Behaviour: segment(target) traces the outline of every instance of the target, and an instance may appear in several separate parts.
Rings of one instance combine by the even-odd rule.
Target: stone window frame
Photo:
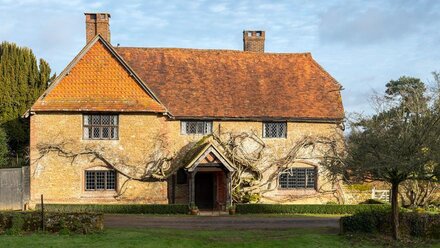
[[[285,139],[287,138],[288,126],[286,121],[266,121],[262,123],[262,137],[266,139]],[[284,125],[284,133],[281,133],[279,129],[279,127],[274,127],[278,130],[276,130],[276,134],[274,135],[269,136],[267,132],[266,127],[268,125]]]
[[[181,134],[184,135],[205,135],[212,134],[213,128],[213,121],[203,120],[184,120],[180,121],[181,125]],[[188,124],[190,123],[196,125],[196,129],[195,132],[188,132]],[[199,132],[198,128],[204,129],[203,130]],[[197,126],[199,124],[203,125],[203,127]]]
[[[277,179],[278,185],[278,189],[281,190],[317,190],[318,188],[318,170],[317,166],[310,165],[312,166],[291,167],[285,169],[279,173]],[[305,183],[303,187],[282,187],[281,182],[281,176],[290,173],[287,171],[291,171],[293,170],[313,170],[314,175],[313,176],[313,186],[311,187],[307,187],[307,182],[308,184],[307,177],[307,172],[305,172]]]
[[[98,168],[95,167],[84,170],[84,173],[83,188],[85,192],[114,192],[117,190],[118,184],[118,174],[116,170],[105,168]],[[104,188],[100,189],[99,190],[96,186],[97,175],[94,176],[95,185],[94,189],[87,188],[87,174],[91,172],[93,173],[104,172]],[[113,172],[113,178],[114,182],[113,183],[114,187],[113,188],[109,188],[107,187],[108,181],[108,173],[111,173],[109,172]]]
[[[83,140],[119,140],[119,128],[120,124],[119,115],[114,113],[84,113],[82,116],[82,126],[83,134],[82,136]],[[110,118],[110,123],[112,119],[117,123],[115,124],[102,124],[102,116],[109,116]],[[99,128],[100,132],[99,138],[94,138],[93,136],[94,128]],[[93,124],[93,116],[100,116],[100,124]],[[103,131],[101,131],[105,128],[109,128],[109,133],[108,137],[103,137]],[[86,124],[86,118],[88,118],[88,116],[91,116],[91,122]],[[112,130],[114,130],[114,137],[112,137],[111,132],[112,134]],[[86,137],[86,132],[88,132],[87,136]],[[90,134],[91,132],[91,137],[89,136]]]

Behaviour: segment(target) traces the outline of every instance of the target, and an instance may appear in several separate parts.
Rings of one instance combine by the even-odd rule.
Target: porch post
[[[227,186],[226,184],[227,190],[227,194],[226,205],[227,203],[226,209],[228,209],[228,207],[232,205],[232,195],[230,194],[232,194],[231,190],[232,192],[231,179],[231,174],[232,174],[231,172],[227,172],[226,174],[227,178],[226,182]]]
[[[194,185],[195,175],[195,171],[189,173],[189,205],[193,204],[194,203],[195,205],[195,189]]]

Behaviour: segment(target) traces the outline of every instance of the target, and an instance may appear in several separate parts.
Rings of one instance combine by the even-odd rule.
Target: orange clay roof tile
[[[165,108],[162,105],[152,98],[121,64],[102,42],[96,42],[72,68],[69,73],[60,80],[45,96],[40,97],[30,110],[35,111],[90,111],[141,112],[164,112]]]
[[[211,50],[160,48],[131,48],[120,47],[115,49],[118,53],[158,97],[171,113],[175,117],[210,118],[250,118],[309,119],[340,120],[344,117],[344,113],[340,91],[341,86],[321,67],[314,60],[309,53],[297,54],[283,54],[247,52],[224,50]]]

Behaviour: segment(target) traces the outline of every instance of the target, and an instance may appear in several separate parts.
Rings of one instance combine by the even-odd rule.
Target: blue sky
[[[63,1],[57,0],[0,0],[0,41],[8,41],[32,48],[38,57],[42,57],[48,61],[55,72],[59,73],[85,44],[85,35],[84,12],[109,12],[112,16],[111,21],[112,43],[124,46],[207,48],[242,49],[242,29],[261,29],[266,31],[266,52],[311,52],[313,57],[344,86],[343,99],[346,111],[369,112],[369,97],[375,91],[382,92],[386,83],[403,75],[418,77],[425,81],[432,80],[431,71],[440,71],[440,1],[393,0],[385,1],[313,1],[309,0],[287,1],[240,0],[220,1],[197,0],[189,1],[98,1],[76,0]]]

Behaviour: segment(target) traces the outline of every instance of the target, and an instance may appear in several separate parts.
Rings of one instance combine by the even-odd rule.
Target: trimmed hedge
[[[88,212],[95,213],[101,213],[124,214],[188,214],[188,206],[181,204],[44,204],[45,210],[55,212],[69,212],[84,213]],[[36,209],[41,209],[41,207],[38,203]]]
[[[342,217],[340,220],[341,233],[351,233],[355,232],[368,233],[380,233],[391,234],[392,227],[391,224],[391,211],[375,211],[371,211],[358,213],[352,216]],[[399,230],[401,235],[406,236],[440,239],[440,214],[424,214],[412,212],[401,212],[399,215]]]
[[[305,205],[270,204],[237,204],[236,209],[237,213],[244,214],[353,214],[364,211],[377,210],[385,210],[390,209],[390,205],[386,204],[379,204],[357,205],[335,205],[331,204],[325,205],[313,204],[309,205],[303,204]]]
[[[45,225],[44,231],[55,233],[65,233],[63,234],[74,233],[85,234],[97,232],[103,230],[103,214],[77,213],[58,213],[48,212],[44,214]],[[36,211],[22,212],[12,212],[0,211],[0,234],[9,234],[18,235],[24,233],[41,231],[41,213]]]

